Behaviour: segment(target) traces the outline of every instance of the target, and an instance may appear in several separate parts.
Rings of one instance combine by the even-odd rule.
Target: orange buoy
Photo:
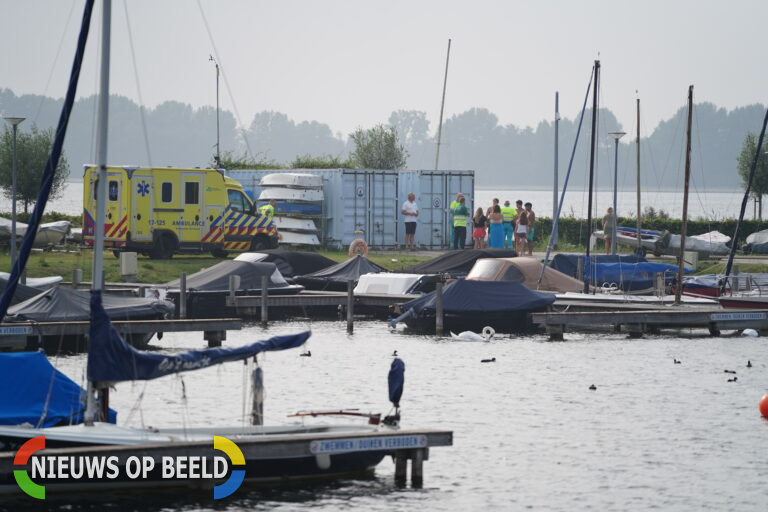
[[[765,394],[760,401],[759,405],[759,409],[761,413],[764,418],[768,419],[768,394]]]

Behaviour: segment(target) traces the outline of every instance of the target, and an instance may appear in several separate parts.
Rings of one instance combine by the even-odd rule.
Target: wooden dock
[[[696,328],[707,329],[715,337],[723,330],[740,330],[750,328],[764,332],[768,331],[768,310],[723,309],[719,307],[702,306],[682,306],[676,307],[628,310],[617,308],[613,310],[596,311],[552,312],[532,313],[532,321],[546,330],[552,340],[562,340],[566,330],[604,327],[608,327],[627,332],[630,337],[640,337],[647,332],[657,332],[662,329]]]
[[[267,307],[294,308],[298,309],[310,307],[344,307],[348,305],[349,296],[348,292],[312,291],[304,291],[294,295],[267,295],[266,300]],[[388,312],[389,306],[404,303],[421,296],[419,295],[391,295],[369,294],[353,294],[354,307],[359,306],[373,308],[379,308],[384,312]],[[261,295],[236,296],[229,295],[226,300],[227,305],[235,308],[236,316],[247,317],[258,317],[261,311],[262,299]]]
[[[175,332],[204,332],[203,337],[209,347],[220,346],[222,341],[226,339],[226,330],[241,330],[242,321],[238,318],[226,318],[224,319],[191,319],[169,320],[116,320],[111,323],[121,335]],[[72,321],[70,322],[30,322],[4,323],[0,324],[0,350],[23,350],[27,347],[29,339],[36,340],[42,337],[51,336],[84,336],[89,333],[90,321]]]

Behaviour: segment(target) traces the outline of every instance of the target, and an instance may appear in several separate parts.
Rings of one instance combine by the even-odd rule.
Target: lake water
[[[701,218],[719,220],[726,218],[738,218],[743,196],[743,192],[733,191],[705,192],[692,191],[689,197],[689,219]],[[513,206],[517,199],[532,203],[534,211],[543,217],[552,217],[553,196],[551,190],[521,190],[476,188],[475,193],[476,199],[474,207],[490,205],[493,198],[498,197],[502,203],[509,198]],[[683,193],[678,191],[644,191],[641,204],[652,206],[657,210],[663,209],[674,218],[682,218]],[[82,215],[83,182],[69,182],[60,198],[50,201],[46,211],[55,211],[71,215]],[[566,194],[561,215],[586,219],[588,199],[585,190],[569,190]],[[633,216],[637,210],[636,205],[636,194],[634,190],[619,191],[617,201],[619,214],[623,216]],[[592,200],[600,218],[608,206],[612,205],[613,197],[612,190],[598,190]],[[0,199],[0,212],[11,212],[11,201],[3,195]],[[752,202],[747,210],[746,218],[752,218]]]
[[[545,335],[496,339],[490,344],[389,332],[384,321],[357,321],[353,336],[345,333],[345,322],[289,321],[228,332],[228,347],[280,334],[312,328],[311,358],[298,356],[298,350],[269,354],[261,360],[265,371],[267,424],[288,422],[286,415],[302,409],[359,408],[385,414],[388,410],[386,378],[394,349],[406,363],[406,382],[402,403],[403,427],[437,427],[454,431],[454,447],[431,449],[422,490],[395,487],[393,463],[385,458],[372,478],[289,489],[241,490],[222,502],[177,494],[166,498],[125,499],[108,496],[86,505],[76,498],[66,510],[212,510],[413,511],[514,510],[579,511],[583,510],[768,511],[768,448],[768,422],[758,414],[758,401],[768,389],[768,339],[696,337],[689,332],[631,340],[620,334],[566,334],[566,342],[548,342]],[[164,426],[242,424],[244,365],[232,364],[144,383],[120,383],[110,396],[120,424]],[[169,333],[154,344],[168,351],[203,348],[202,333]],[[54,364],[78,382],[84,380],[85,355],[52,357]],[[737,370],[738,382],[729,383],[724,369]],[[484,365],[481,359],[495,357],[498,362]],[[130,414],[142,392],[141,407]]]

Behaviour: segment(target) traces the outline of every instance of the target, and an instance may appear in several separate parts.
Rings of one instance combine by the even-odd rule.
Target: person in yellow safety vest
[[[260,207],[259,210],[261,214],[267,216],[268,220],[272,220],[275,210],[276,202],[273,198],[269,203]]]
[[[450,232],[450,242],[449,247],[453,247],[455,239],[454,237],[453,220],[454,222],[453,213],[454,209],[460,205],[460,199],[464,197],[460,191],[457,195],[455,200],[450,203],[449,210],[449,226],[451,227]]]
[[[462,196],[459,200],[459,205],[453,211],[453,226],[454,238],[453,249],[465,249],[467,224],[469,217],[469,212],[465,204],[465,198]]]
[[[501,211],[503,219],[504,246],[505,248],[514,247],[514,220],[517,215],[517,210],[510,205],[510,201],[506,200],[503,207],[501,207]]]

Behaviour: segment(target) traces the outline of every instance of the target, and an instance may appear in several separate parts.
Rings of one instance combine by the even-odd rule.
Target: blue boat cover
[[[676,276],[678,269],[677,265],[650,262],[632,263],[620,262],[616,263],[598,263],[593,265],[595,277],[590,281],[598,286],[606,284],[615,284],[621,289],[625,291],[642,290],[654,287],[654,274],[659,273],[664,273],[665,283],[670,283]],[[691,268],[684,268],[684,273],[692,272]]]
[[[36,427],[47,427],[83,423],[84,403],[85,392],[78,384],[52,366],[42,350],[38,352],[12,353],[0,353],[0,425],[17,425],[28,423]],[[116,423],[116,412],[110,408],[108,419],[110,423]]]
[[[578,261],[586,259],[586,255],[576,254],[556,254],[549,265],[553,268],[572,277],[577,278],[577,273]],[[646,258],[635,255],[601,255],[590,255],[590,261],[585,261],[584,270],[584,277],[588,280],[591,276],[591,267],[590,262],[595,263],[614,263],[619,262],[632,263],[645,262]]]
[[[310,337],[311,332],[307,331],[292,335],[279,336],[240,347],[228,348],[213,348],[205,350],[194,350],[172,355],[151,353],[137,350],[125,342],[111,324],[108,317],[101,304],[101,292],[92,290],[91,305],[91,319],[87,373],[89,381],[112,382],[135,380],[149,380],[170,374],[199,369],[226,362],[246,359],[263,351],[273,351],[299,347]]]
[[[389,399],[395,407],[399,407],[399,403],[402,396],[404,385],[404,375],[405,367],[404,363],[401,359],[396,357],[392,362],[388,377]]]
[[[518,282],[508,281],[479,281],[457,280],[445,286],[443,290],[443,307],[445,312],[454,313],[522,311],[541,309],[555,302],[555,295],[550,293],[534,291],[527,288]],[[403,304],[403,310],[412,310],[414,314],[420,314],[423,310],[435,311],[435,291]]]

